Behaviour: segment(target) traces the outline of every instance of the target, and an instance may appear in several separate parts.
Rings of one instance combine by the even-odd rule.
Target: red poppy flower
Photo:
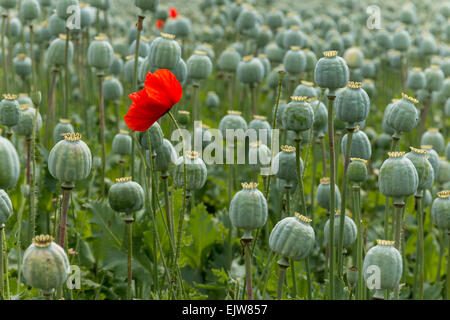
[[[161,69],[153,73],[148,73],[145,82],[145,87],[143,90],[130,94],[129,96],[133,102],[124,118],[127,125],[132,131],[145,131],[149,128],[166,113],[177,103],[181,100],[182,94],[182,87],[178,80],[173,73],[166,69]]]
[[[164,21],[160,19],[158,19],[155,25],[157,29],[162,29],[164,25]]]
[[[178,12],[176,8],[175,7],[171,7],[169,10],[169,14],[171,18],[176,18],[178,16]]]

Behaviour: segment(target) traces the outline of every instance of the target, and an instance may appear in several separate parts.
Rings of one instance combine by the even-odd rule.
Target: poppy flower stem
[[[106,158],[105,135],[104,136],[105,118],[104,109],[103,86],[103,77],[104,77],[103,73],[98,72],[100,73],[96,74],[98,75],[99,85],[99,92],[100,126],[100,134],[102,149],[102,159],[101,182],[101,197],[103,198],[105,194],[105,184],[104,180],[105,180]]]
[[[65,94],[64,105],[63,118],[67,119],[68,115],[68,108],[70,95],[69,92],[70,81],[69,64],[69,55],[70,31],[68,27],[66,27],[66,32],[65,53]]]
[[[6,23],[8,19],[8,16],[6,13],[2,14],[2,18],[1,47],[2,56],[3,72],[3,82],[4,80],[3,86],[4,92],[7,93],[9,92],[8,82],[7,61],[7,55],[5,51],[5,41]]]
[[[192,95],[193,101],[192,111],[193,115],[193,120],[194,122],[199,120],[199,109],[198,111],[199,105],[199,84],[197,83],[195,83],[192,85],[193,89],[193,97]]]

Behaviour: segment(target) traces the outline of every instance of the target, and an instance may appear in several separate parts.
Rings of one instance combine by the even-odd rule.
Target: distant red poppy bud
[[[155,25],[157,29],[162,29],[164,25],[164,21],[160,19],[158,20],[157,21]]]
[[[176,8],[175,7],[171,7],[169,10],[169,14],[171,18],[176,18],[178,16],[178,12]]]
[[[177,103],[181,100],[182,94],[182,89],[181,85],[173,73],[166,69],[161,69],[153,73],[148,73],[145,82],[145,86],[143,90],[130,94],[129,97],[133,102],[124,118],[127,125],[132,131],[145,131],[149,128],[166,113]]]

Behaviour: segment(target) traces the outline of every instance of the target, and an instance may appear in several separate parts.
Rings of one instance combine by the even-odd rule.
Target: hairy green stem
[[[104,76],[103,73],[98,73],[99,89],[99,100],[100,122],[100,135],[102,150],[102,165],[100,187],[101,185],[101,191],[100,193],[102,199],[105,195],[105,182],[106,160],[106,154],[105,131],[105,114],[104,109],[103,86],[103,80]]]
[[[358,275],[357,289],[355,295],[357,300],[363,300],[363,283],[362,264],[363,260],[362,258],[363,254],[362,239],[361,213],[359,200],[360,188],[359,184],[353,184],[353,196],[354,206],[355,220],[357,228],[357,254],[356,263]]]
[[[246,284],[247,296],[247,300],[253,300],[252,278],[252,261],[251,263],[252,255],[252,248],[251,243],[253,239],[241,239],[242,245],[243,243],[243,247],[245,258],[245,264]]]
[[[60,221],[59,230],[59,238],[58,243],[64,250],[65,248],[65,241],[66,235],[67,219],[68,211],[70,203],[70,199],[71,195],[72,187],[68,186],[62,186],[63,195],[62,206]]]
[[[132,227],[134,220],[132,216],[133,215],[127,215],[125,219],[126,224],[127,240],[127,252],[128,258],[127,256],[128,277],[127,296],[127,300],[131,300],[132,298]]]
[[[284,282],[286,275],[286,271],[287,267],[283,265],[279,265],[279,271],[277,289],[277,300],[278,300],[282,299]]]
[[[3,248],[2,249],[1,254],[4,258],[3,263],[4,261],[4,267],[6,286],[6,293],[5,298],[8,300],[12,299],[11,298],[10,293],[9,276],[8,257],[7,250],[7,246],[5,230],[5,226],[4,223],[1,227],[1,232]]]
[[[2,14],[2,22],[1,43],[2,60],[3,70],[3,81],[4,81],[3,85],[3,89],[5,93],[9,93],[8,79],[7,64],[7,55],[5,51],[5,40],[6,24],[8,19],[8,15],[6,13]]]

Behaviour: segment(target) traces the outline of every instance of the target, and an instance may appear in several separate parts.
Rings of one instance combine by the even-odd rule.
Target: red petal
[[[180,101],[182,96],[182,89],[181,85],[178,80],[173,73],[166,69],[161,69],[152,74],[150,72],[146,78],[145,84],[145,88],[148,95],[150,99],[152,104],[160,105],[164,107],[165,111],[169,110],[172,106]]]
[[[124,118],[125,122],[130,129],[134,131],[145,131],[149,128],[162,116],[159,112],[155,112],[155,110],[144,106],[133,103],[130,107],[127,113]]]
[[[158,19],[155,25],[156,25],[156,28],[161,29],[163,28],[164,24],[163,20],[159,19],[159,21]]]
[[[176,8],[173,7],[169,9],[169,13],[172,18],[176,18],[178,16],[178,12]]]
[[[135,103],[140,104],[147,104],[151,103],[151,101],[145,89],[129,94],[129,98]]]

